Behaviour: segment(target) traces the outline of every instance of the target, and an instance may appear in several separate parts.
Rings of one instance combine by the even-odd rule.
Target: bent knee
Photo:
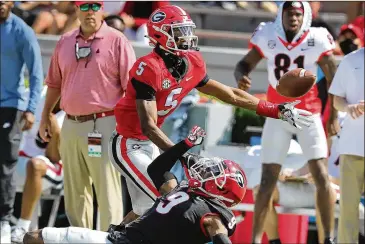
[[[28,161],[27,166],[27,173],[31,175],[41,174],[42,176],[46,173],[47,167],[47,166],[43,160],[36,158],[32,158]]]

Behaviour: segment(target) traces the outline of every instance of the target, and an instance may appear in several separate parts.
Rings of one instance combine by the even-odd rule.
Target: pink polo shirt
[[[122,33],[108,26],[104,22],[98,32],[87,40],[84,39],[79,29],[69,32],[61,36],[54,51],[46,80],[47,87],[61,89],[61,109],[70,115],[86,115],[94,113],[112,110],[120,98],[124,96],[128,80],[128,72],[133,65],[136,59],[132,45]],[[76,40],[80,47],[78,48],[91,46],[92,53],[88,58],[84,58],[77,61],[75,51]]]

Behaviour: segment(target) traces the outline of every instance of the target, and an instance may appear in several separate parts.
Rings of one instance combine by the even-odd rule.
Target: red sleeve
[[[260,47],[250,42],[249,45],[249,49],[255,48],[260,54],[262,58],[265,58],[265,56],[263,52]]]
[[[157,81],[158,80],[158,76],[154,69],[146,59],[138,59],[134,64],[129,73],[130,78],[133,78],[138,81],[147,84],[147,85],[152,87],[155,91],[158,91],[160,86]]]
[[[148,18],[134,18],[135,22],[135,27],[138,28],[142,25],[147,23],[148,22]]]

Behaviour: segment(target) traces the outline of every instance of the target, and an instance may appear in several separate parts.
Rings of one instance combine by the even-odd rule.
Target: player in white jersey
[[[58,148],[59,148],[59,134],[65,115],[64,111],[60,111],[59,106],[56,106],[52,119],[53,132],[52,137],[48,143],[44,142],[39,136],[39,125],[44,104],[47,87],[45,86],[42,91],[41,100],[38,105],[35,114],[36,121],[31,130],[23,134],[23,137],[21,142],[18,162],[16,166],[15,176],[16,185],[17,189],[23,191],[21,211],[21,216],[12,232],[11,241],[17,243],[22,243],[23,235],[29,230],[30,222],[36,204],[39,199],[42,192],[51,188],[62,187],[63,177],[62,165]]]
[[[253,243],[260,242],[263,233],[264,221],[266,214],[272,203],[272,196],[283,163],[289,147],[291,138],[296,135],[303,151],[317,187],[317,202],[324,228],[327,244],[332,242],[330,237],[334,226],[333,209],[334,205],[331,199],[329,178],[327,171],[327,145],[325,132],[323,128],[320,116],[321,108],[321,102],[318,96],[318,91],[316,85],[305,95],[297,99],[292,99],[279,95],[275,89],[277,82],[284,73],[295,68],[303,68],[316,73],[318,64],[322,69],[326,76],[327,81],[331,82],[336,70],[336,64],[332,51],[335,46],[333,39],[326,29],[310,27],[312,15],[310,6],[308,2],[284,2],[279,8],[275,22],[261,23],[252,35],[251,42],[252,48],[242,60],[236,65],[235,75],[239,88],[246,90],[250,88],[251,82],[248,76],[262,58],[267,58],[269,85],[267,96],[268,101],[283,102],[301,101],[298,107],[312,112],[314,121],[310,127],[299,130],[295,128],[290,128],[280,121],[275,121],[268,118],[264,127],[262,139],[262,170],[261,186],[256,199],[252,239]],[[334,125],[338,123],[336,119],[337,112],[333,109],[330,123]]]
[[[296,208],[316,208],[315,196],[316,188],[308,168],[308,163],[305,166],[297,170],[286,168],[280,173],[279,180],[273,194],[273,206],[278,204],[283,207]],[[332,139],[330,154],[328,161],[328,168],[332,189],[333,200],[336,201],[336,207],[335,212],[339,213],[339,196],[340,192],[339,187],[339,158],[338,143],[339,137],[335,135]],[[265,232],[270,240],[279,240],[278,217],[275,208],[273,207],[269,211],[265,223]],[[316,217],[317,224],[319,243],[323,243],[324,239],[323,228],[317,211],[316,210],[317,219]],[[364,206],[360,203],[359,214],[360,223],[363,223],[364,210]],[[339,112],[339,119],[342,124],[345,117],[345,113]],[[361,224],[360,233],[364,234],[364,224]],[[254,187],[254,193],[257,194],[260,185]],[[259,150],[255,150],[255,155],[259,154]]]

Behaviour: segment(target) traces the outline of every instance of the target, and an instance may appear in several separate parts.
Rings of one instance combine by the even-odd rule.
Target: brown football
[[[304,95],[312,88],[315,83],[316,79],[316,76],[310,71],[306,70],[302,68],[296,68],[285,73],[280,79],[277,84],[276,89],[280,95],[287,97],[294,98],[300,97]]]

